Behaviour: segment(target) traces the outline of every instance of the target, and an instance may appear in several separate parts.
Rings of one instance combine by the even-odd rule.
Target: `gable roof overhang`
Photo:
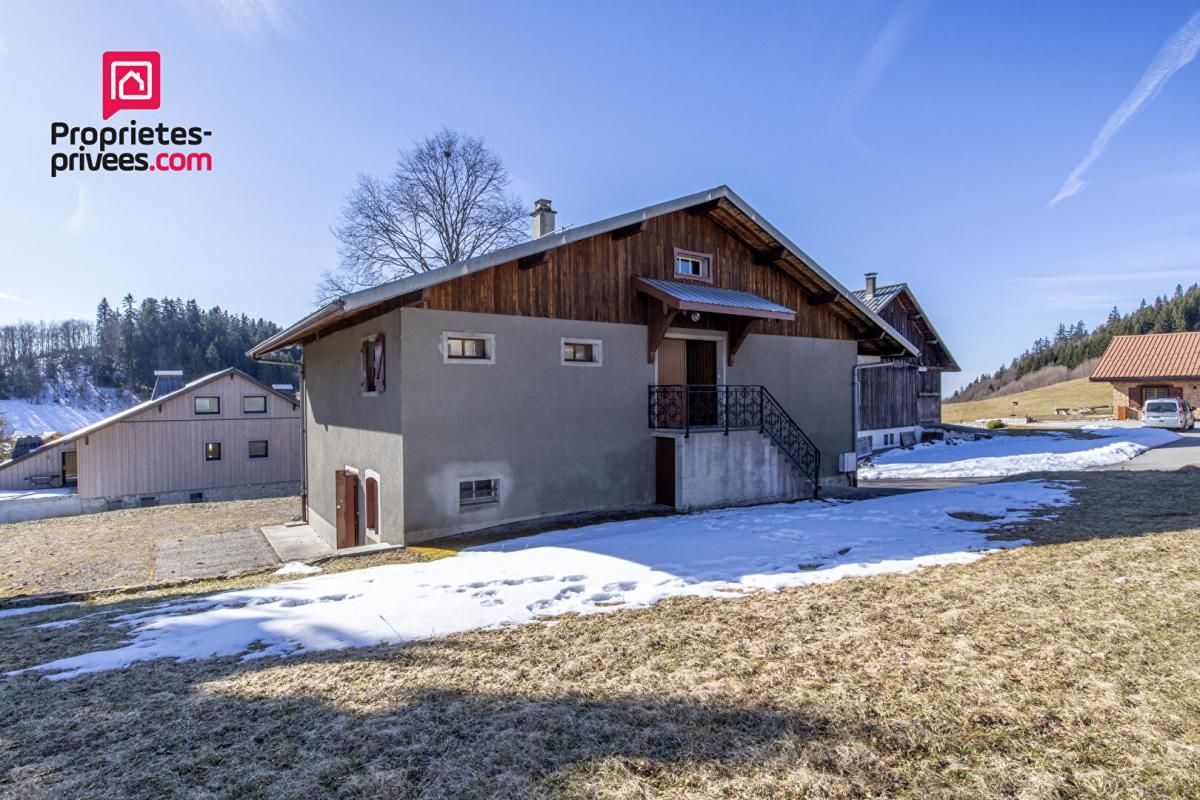
[[[320,336],[399,307],[422,304],[425,289],[474,273],[542,254],[567,244],[637,226],[653,218],[682,211],[706,215],[755,250],[758,263],[773,265],[798,282],[809,294],[811,304],[827,304],[855,330],[862,351],[892,355],[906,353],[917,355],[920,350],[871,310],[727,186],[721,186],[585,225],[563,229],[536,239],[416,275],[409,276],[340,297],[249,350],[247,355],[257,360],[286,347],[311,341]]]
[[[934,343],[943,356],[939,368],[946,372],[961,372],[960,367],[914,294],[905,282],[876,288],[874,296],[867,298],[865,290],[858,290],[853,293],[869,308],[876,313],[880,314],[894,301],[902,295],[906,296],[916,310],[915,316],[919,318],[919,322],[928,332],[928,341]]]
[[[53,448],[78,440],[154,407],[163,404],[213,382],[223,377],[235,374],[295,407],[299,405],[298,400],[283,393],[232,366],[194,380],[174,391],[138,404],[51,441],[19,457],[0,463],[0,470]]]

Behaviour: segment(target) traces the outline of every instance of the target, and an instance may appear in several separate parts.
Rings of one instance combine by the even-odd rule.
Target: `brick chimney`
[[[535,208],[530,215],[532,219],[532,238],[537,239],[556,230],[556,213],[551,207],[551,201],[547,199],[537,199],[535,203]]]
[[[877,281],[877,272],[867,272],[865,275],[865,296],[867,299],[871,299],[875,296]]]

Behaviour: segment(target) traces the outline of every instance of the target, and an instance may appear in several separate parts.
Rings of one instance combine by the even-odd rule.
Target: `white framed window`
[[[602,366],[602,340],[596,339],[586,339],[570,337],[565,337],[560,340],[560,363],[564,366]]]
[[[883,446],[891,446],[895,445],[896,441],[896,437],[895,433],[884,433],[883,436]]]
[[[674,270],[676,277],[707,282],[712,282],[712,255],[684,250],[675,247],[674,254]]]
[[[441,347],[444,363],[461,364],[495,364],[495,334],[447,331],[442,333],[442,342]]]
[[[495,478],[463,480],[459,482],[459,510],[477,506],[498,503],[499,499],[499,479]]]

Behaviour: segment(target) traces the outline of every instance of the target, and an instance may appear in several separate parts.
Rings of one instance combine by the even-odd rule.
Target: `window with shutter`
[[[368,477],[365,482],[365,491],[366,519],[365,526],[369,532],[375,532],[378,528],[378,519],[379,509],[378,504],[379,492],[379,488],[377,479],[373,477]]]

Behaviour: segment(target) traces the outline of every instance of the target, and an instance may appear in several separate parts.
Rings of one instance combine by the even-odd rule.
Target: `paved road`
[[[1141,470],[1174,471],[1186,466],[1200,466],[1200,430],[1195,431],[1182,432],[1179,440],[1150,450],[1131,460],[1096,469],[1109,471],[1118,470]]]

